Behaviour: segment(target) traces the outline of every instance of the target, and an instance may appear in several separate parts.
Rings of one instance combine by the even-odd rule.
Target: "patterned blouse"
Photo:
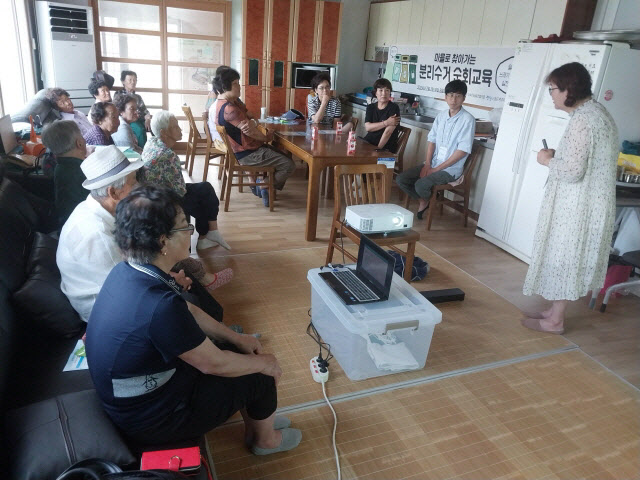
[[[83,137],[88,145],[94,145],[98,146],[109,145],[113,145],[114,142],[110,135],[108,136],[104,132],[99,125],[94,125],[86,131]]]
[[[144,182],[155,185],[167,187],[172,189],[181,196],[184,196],[186,192],[186,186],[182,174],[181,166],[179,157],[157,136],[153,136],[145,144],[141,157],[145,167],[142,169],[141,176]]]
[[[317,123],[328,124],[332,124],[334,118],[341,118],[341,104],[336,98],[331,98],[327,104],[324,117]],[[318,96],[308,95],[307,99],[308,123],[313,123],[312,116],[316,114],[320,108],[321,102]]]

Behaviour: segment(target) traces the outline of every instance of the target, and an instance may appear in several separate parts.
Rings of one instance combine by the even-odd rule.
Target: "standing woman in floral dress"
[[[618,130],[612,117],[602,105],[592,99],[590,74],[582,64],[575,62],[563,65],[552,71],[546,79],[555,108],[569,113],[571,118],[556,150],[543,148],[537,155],[537,162],[549,167],[549,175],[535,233],[532,259],[525,281],[523,291],[526,295],[538,294],[552,302],[550,308],[541,312],[532,313],[522,320],[523,326],[538,331],[559,334],[564,333],[565,310],[568,302],[584,296],[591,290],[601,288],[604,283],[615,219],[615,181],[616,161],[619,150]]]

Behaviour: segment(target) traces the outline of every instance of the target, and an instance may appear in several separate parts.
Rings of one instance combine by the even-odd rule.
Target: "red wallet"
[[[160,469],[185,472],[195,472],[200,468],[201,462],[200,450],[198,446],[193,447],[168,450],[143,452],[141,459],[141,470]]]

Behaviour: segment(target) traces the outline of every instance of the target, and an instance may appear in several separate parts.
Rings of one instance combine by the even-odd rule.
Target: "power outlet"
[[[318,360],[317,357],[313,357],[310,361],[310,369],[313,379],[318,383],[324,383],[328,380],[329,374],[328,368],[322,367],[318,364]]]

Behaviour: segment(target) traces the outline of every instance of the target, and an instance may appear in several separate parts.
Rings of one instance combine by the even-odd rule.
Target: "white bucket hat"
[[[144,166],[144,162],[140,160],[131,162],[114,144],[106,147],[98,149],[84,160],[81,164],[81,168],[86,178],[82,185],[86,190],[94,190],[111,184],[130,173],[139,169]]]

